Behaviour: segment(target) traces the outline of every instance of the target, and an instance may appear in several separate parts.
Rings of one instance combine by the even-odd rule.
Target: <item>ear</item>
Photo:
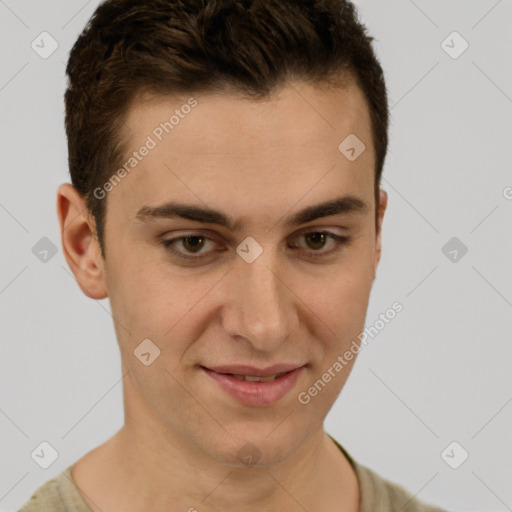
[[[72,185],[67,182],[59,186],[57,194],[57,213],[60,225],[62,249],[67,262],[76,279],[81,290],[87,297],[95,299],[102,299],[108,296],[105,284],[105,275],[104,264],[96,234],[94,219],[87,208],[84,199]]]
[[[388,197],[387,192],[381,189],[380,192],[379,199],[378,212],[376,240],[376,246],[374,268],[374,278],[375,280],[378,265],[380,260],[381,255],[382,243],[382,226],[384,214],[386,210]]]

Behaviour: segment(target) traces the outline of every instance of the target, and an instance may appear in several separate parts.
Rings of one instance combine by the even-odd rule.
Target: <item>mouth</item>
[[[264,369],[245,366],[215,367],[209,368],[201,365],[201,370],[220,386],[222,390],[242,404],[249,406],[263,406],[273,404],[285,397],[294,387],[299,376],[305,369],[306,365],[277,365]]]
[[[261,377],[249,375],[241,375],[229,373],[220,373],[223,375],[227,375],[231,377],[240,381],[259,382],[270,382],[285,375],[289,372],[285,372],[274,375],[267,376],[265,377]]]

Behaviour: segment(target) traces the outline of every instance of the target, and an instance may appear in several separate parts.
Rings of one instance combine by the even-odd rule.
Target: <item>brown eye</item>
[[[319,232],[312,232],[314,233],[309,233],[305,235],[305,239],[310,243],[309,247],[313,249],[317,250],[322,249],[325,244],[326,240],[326,236],[325,233]]]
[[[185,250],[192,252],[192,253],[200,251],[204,244],[204,238],[201,236],[187,236],[189,237],[184,237],[182,243]]]
[[[345,245],[349,243],[351,239],[349,236],[344,236],[328,231],[312,231],[300,234],[299,239],[305,240],[305,245],[299,244],[292,244],[292,247],[299,249],[299,253],[306,254],[306,257],[311,258],[317,258],[326,257],[332,255],[341,249]],[[328,241],[332,241],[330,249],[324,250],[325,246]]]
[[[351,238],[347,236],[343,236],[327,231],[310,231],[299,236],[300,240],[305,240],[306,246],[299,244],[290,244],[294,249],[298,249],[300,254],[306,254],[306,258],[318,258],[332,255],[350,242]],[[168,240],[162,240],[161,243],[165,249],[180,258],[198,262],[206,258],[213,256],[215,252],[220,252],[213,250],[208,251],[208,244],[212,244],[211,248],[215,248],[216,242],[212,238],[204,236],[201,234],[188,234],[188,235],[176,237]],[[332,241],[330,250],[323,250],[329,240]]]
[[[168,240],[163,240],[161,243],[167,250],[180,257],[185,259],[196,260],[207,256],[213,254],[213,251],[208,251],[208,244],[212,244],[213,248],[215,245],[215,241],[208,237],[198,234],[190,234],[178,237]]]

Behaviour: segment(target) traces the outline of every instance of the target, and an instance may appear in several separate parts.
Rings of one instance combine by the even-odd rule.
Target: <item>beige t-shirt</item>
[[[360,512],[448,512],[443,509],[418,501],[414,496],[402,487],[383,478],[368,468],[357,463],[337,441],[332,439],[343,452],[354,468],[359,481],[360,491]],[[31,497],[18,512],[92,512],[81,496],[71,476],[72,465],[61,473],[38,488]]]

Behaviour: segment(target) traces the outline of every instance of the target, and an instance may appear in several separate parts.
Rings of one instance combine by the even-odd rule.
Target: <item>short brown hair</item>
[[[66,70],[68,81],[65,100],[69,166],[72,183],[84,199],[96,225],[96,232],[102,253],[105,258],[104,230],[107,202],[96,197],[93,191],[107,182],[121,163],[125,149],[120,135],[125,115],[137,94],[145,90],[163,94],[233,90],[254,98],[266,97],[293,77],[314,83],[329,83],[336,77],[353,77],[363,92],[369,108],[376,159],[375,180],[375,201],[379,204],[380,181],[388,144],[388,101],[383,72],[371,44],[374,38],[367,35],[365,26],[360,23],[356,8],[351,2],[343,0],[106,0],[99,5],[71,50]]]

